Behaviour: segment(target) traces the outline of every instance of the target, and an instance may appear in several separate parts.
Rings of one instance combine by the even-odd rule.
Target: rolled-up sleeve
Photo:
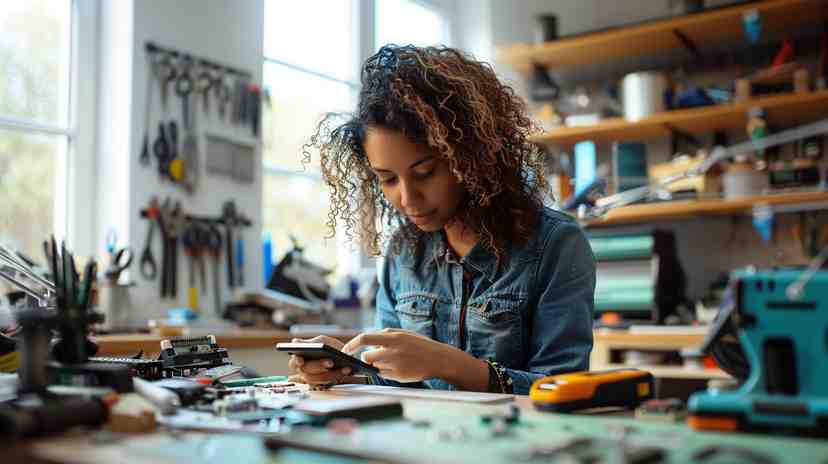
[[[576,223],[562,222],[552,231],[543,247],[543,252],[536,274],[537,284],[540,292],[530,325],[529,352],[526,370],[506,369],[506,373],[512,378],[514,394],[528,394],[533,382],[544,376],[589,369],[589,359],[593,344],[593,321],[595,278],[595,260],[588,241],[580,227]]]

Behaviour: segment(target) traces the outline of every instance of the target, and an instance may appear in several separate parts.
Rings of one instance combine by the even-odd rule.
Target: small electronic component
[[[231,364],[227,350],[218,346],[214,334],[202,337],[166,339],[161,341],[161,348],[160,359],[165,369],[169,369],[177,375],[186,376],[194,375],[202,370]]]
[[[350,418],[363,421],[402,417],[403,411],[400,400],[389,398],[354,397],[332,400],[305,400],[298,403],[293,407],[293,411],[303,414],[313,423],[324,424],[333,419],[344,418]]]
[[[535,407],[540,410],[556,412],[566,412],[601,407],[612,407],[635,408],[642,402],[653,398],[653,376],[649,372],[629,368],[612,370],[579,372],[545,377],[534,382],[530,391],[530,397]]]
[[[132,377],[138,377],[145,380],[157,380],[164,377],[163,363],[157,360],[141,359],[118,357],[91,357],[88,362],[97,363],[103,363],[123,365],[127,367]]]
[[[241,375],[241,371],[243,367],[229,364],[219,366],[210,368],[198,373],[199,377],[210,379],[214,381],[235,378]]]
[[[650,421],[671,423],[682,422],[686,417],[686,409],[683,402],[676,398],[669,398],[667,399],[652,399],[644,402],[636,409],[635,414],[637,419]]]

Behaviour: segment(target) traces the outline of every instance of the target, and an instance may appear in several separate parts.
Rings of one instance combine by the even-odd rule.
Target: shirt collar
[[[433,262],[451,262],[470,267],[487,278],[490,282],[494,282],[498,269],[497,260],[494,254],[479,243],[474,245],[467,255],[458,261],[448,245],[442,232],[432,233],[433,242],[431,248],[431,258]]]

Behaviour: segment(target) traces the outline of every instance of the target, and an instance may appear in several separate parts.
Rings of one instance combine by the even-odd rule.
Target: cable
[[[802,295],[804,288],[814,275],[822,266],[828,258],[828,245],[825,245],[817,256],[812,259],[806,271],[794,282],[786,288],[786,296],[791,300],[798,300]]]

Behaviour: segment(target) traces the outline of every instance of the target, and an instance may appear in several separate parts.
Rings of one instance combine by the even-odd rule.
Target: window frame
[[[68,85],[67,94],[68,103],[65,126],[0,114],[0,129],[21,132],[25,134],[65,137],[65,149],[56,160],[58,168],[54,194],[53,232],[56,236],[67,239],[77,254],[92,254],[94,247],[94,210],[95,153],[97,36],[98,0],[71,0],[70,8]]]
[[[352,93],[352,97],[355,102],[361,86],[359,72],[362,63],[375,53],[376,49],[375,39],[376,35],[376,2],[381,0],[352,0],[352,13],[354,17],[352,32],[357,39],[352,61],[353,71],[352,75],[354,80],[345,80],[332,75],[317,71],[267,56],[263,50],[262,61],[262,69],[268,63],[286,67],[292,70],[306,73],[333,82],[347,85]],[[274,163],[262,160],[262,168],[263,184],[274,177],[289,178],[305,178],[320,183],[324,182],[320,174],[306,171],[302,172],[282,167]],[[435,12],[444,19],[444,35],[449,43],[453,40],[452,33],[453,18],[442,4],[426,0],[409,0]],[[355,272],[360,269],[373,268],[375,264],[374,259],[366,255],[360,250],[356,250],[351,254],[354,259],[350,266],[343,266]],[[341,241],[342,237],[336,237],[337,242]],[[339,262],[337,268],[343,267]]]

